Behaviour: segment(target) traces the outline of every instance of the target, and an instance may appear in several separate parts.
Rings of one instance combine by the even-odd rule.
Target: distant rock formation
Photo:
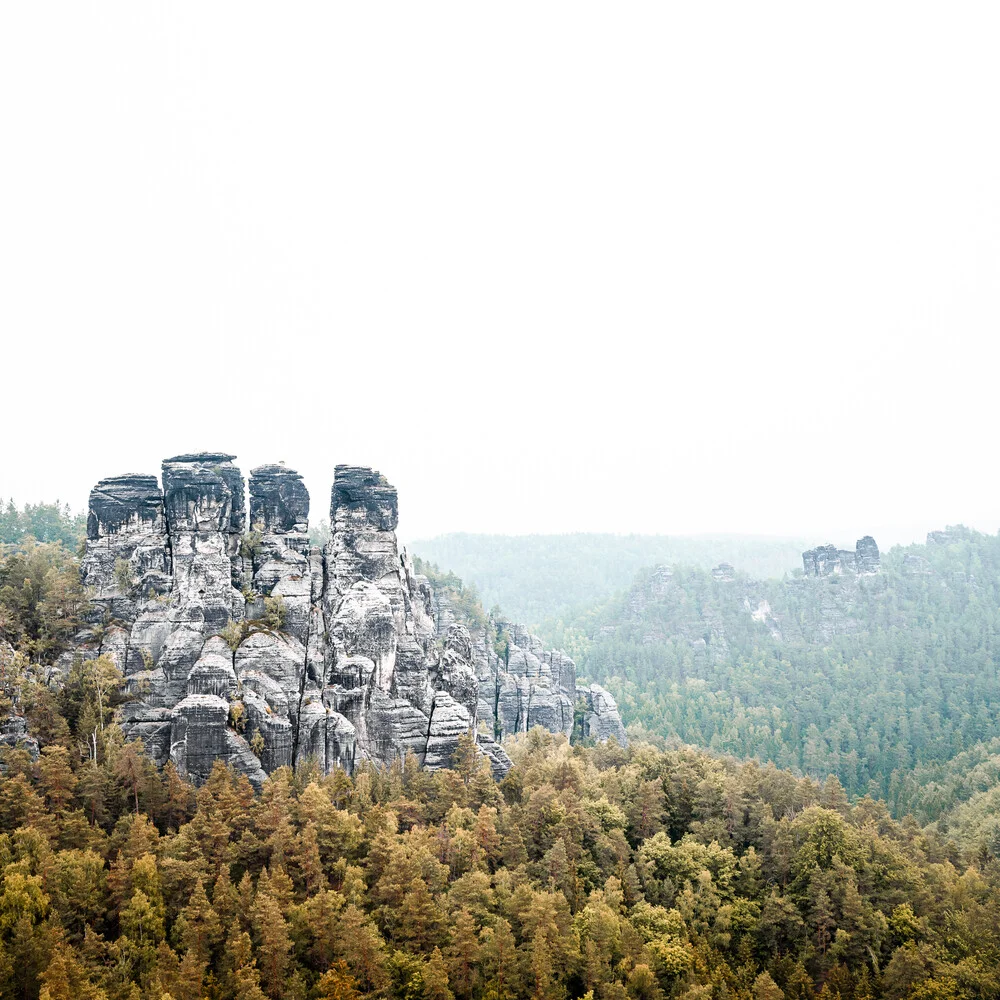
[[[499,740],[537,725],[571,735],[577,707],[583,713],[583,735],[627,742],[614,698],[597,685],[577,688],[575,663],[563,653],[544,650],[539,640],[515,624],[490,622],[473,634],[397,546],[397,492],[376,470],[351,466],[336,467],[330,506],[331,537],[322,550],[308,540],[309,496],[299,473],[280,464],[253,469],[249,479],[249,525],[242,476],[228,453],[178,455],[162,463],[162,488],[154,475],[126,475],[103,480],[91,491],[87,546],[80,573],[95,602],[94,631],[80,638],[83,656],[110,655],[117,662],[134,697],[121,711],[127,737],[142,737],[152,758],[162,765],[171,758],[184,776],[203,781],[217,759],[234,765],[258,786],[273,769],[312,757],[326,772],[339,766],[350,772],[362,757],[384,765],[411,751],[429,768],[448,766],[462,734],[472,731],[496,775],[504,774],[511,764]],[[501,655],[494,646],[498,629],[509,639]]]
[[[860,574],[873,574],[880,572],[881,558],[877,544],[872,536],[867,535],[857,541],[856,548],[855,569]]]
[[[949,545],[961,541],[971,539],[975,532],[963,525],[949,525],[945,528],[928,532],[926,539],[926,545]]]
[[[880,553],[873,536],[867,535],[857,541],[855,550],[842,550],[828,544],[803,552],[803,568],[806,576],[815,577],[823,577],[837,575],[843,573],[872,574],[880,572]]]

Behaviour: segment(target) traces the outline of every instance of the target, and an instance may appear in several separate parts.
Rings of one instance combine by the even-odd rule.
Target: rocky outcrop
[[[21,712],[21,707],[18,703],[18,678],[24,665],[18,663],[18,655],[10,644],[0,639],[0,711],[0,749],[20,749],[26,751],[32,761],[37,761],[39,756],[39,742],[29,733],[28,722]],[[4,768],[4,761],[0,758],[0,773]]]
[[[39,757],[39,744],[36,738],[29,734],[27,720],[22,716],[16,714],[0,719],[0,748],[18,749],[27,752],[30,760],[37,761]],[[0,771],[4,768],[1,760],[0,761]]]
[[[820,546],[802,553],[804,575],[812,577],[822,577],[838,575],[845,573],[870,574],[878,573],[880,569],[880,555],[878,547],[872,536],[865,536],[857,541],[855,550],[841,550],[832,545]]]
[[[926,545],[931,546],[944,546],[954,544],[961,541],[969,541],[975,533],[963,525],[949,525],[944,529],[929,531],[926,537]]]
[[[627,746],[627,739],[624,727],[615,701],[608,691],[595,682],[588,686],[578,685],[576,689],[577,699],[581,704],[583,709],[582,732],[583,737],[604,741],[613,737],[620,745]]]
[[[204,781],[217,759],[233,765],[258,786],[274,769],[312,759],[326,772],[338,767],[351,772],[362,758],[384,765],[411,752],[430,769],[449,765],[463,735],[470,732],[497,777],[511,766],[499,740],[537,725],[571,735],[575,702],[583,703],[584,736],[625,738],[613,698],[597,685],[577,690],[574,662],[510,622],[467,625],[425,577],[417,575],[397,543],[398,500],[395,489],[374,469],[338,465],[331,494],[329,543],[322,549],[309,545],[309,495],[299,474],[281,464],[261,466],[250,473],[248,497],[233,455],[209,452],[175,456],[162,464],[162,487],[153,475],[127,475],[101,481],[92,492],[83,578],[93,597],[101,627],[81,637],[80,654],[113,656],[133,697],[120,712],[127,737],[144,739],[149,755],[160,764],[172,759],[182,774]]]
[[[872,536],[867,535],[857,541],[856,546],[856,556],[855,563],[856,571],[860,574],[873,574],[879,572],[881,559],[877,544]]]
[[[81,567],[82,580],[97,604],[126,618],[135,615],[135,600],[166,593],[171,587],[171,558],[168,543],[162,491],[154,475],[130,474],[102,480],[90,494],[86,554]]]

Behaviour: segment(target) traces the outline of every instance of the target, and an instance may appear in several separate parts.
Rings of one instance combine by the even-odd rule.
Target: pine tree
[[[279,1000],[287,969],[292,945],[288,931],[288,927],[278,903],[270,894],[259,892],[254,904],[254,927],[259,942],[260,976],[265,991],[272,999]]]
[[[54,948],[47,967],[41,978],[42,985],[39,994],[39,1000],[105,1000],[105,993],[91,982],[84,967],[78,960],[72,948],[65,945],[58,945]]]
[[[446,964],[439,948],[435,947],[425,963],[422,971],[424,1000],[454,1000],[454,995],[449,987],[449,978]]]
[[[434,947],[440,937],[440,933],[443,922],[443,915],[422,877],[417,876],[413,879],[402,901],[402,914],[395,937],[413,952],[424,953]]]
[[[208,963],[213,950],[221,940],[222,926],[218,915],[210,904],[201,879],[198,878],[188,903],[181,912],[175,924],[174,933],[184,950],[194,953],[200,963]]]
[[[361,1000],[362,995],[358,990],[356,980],[349,970],[346,962],[341,959],[331,964],[330,968],[320,977],[316,985],[316,1000]]]
[[[473,996],[478,979],[478,968],[480,956],[480,947],[475,920],[469,911],[464,908],[455,915],[450,944],[447,951],[449,978],[456,995],[464,1000]]]

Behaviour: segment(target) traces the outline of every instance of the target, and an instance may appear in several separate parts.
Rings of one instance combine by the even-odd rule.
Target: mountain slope
[[[906,773],[916,768],[946,768],[949,761],[985,740],[1000,736],[1000,539],[959,528],[932,535],[929,544],[894,549],[884,557],[878,575],[843,574],[758,582],[742,575],[722,580],[698,568],[645,571],[628,593],[565,620],[549,620],[542,637],[576,657],[582,671],[609,688],[634,732],[682,740],[745,758],[756,757],[819,776],[835,772],[849,793],[885,796],[897,811],[920,807],[929,821],[962,792],[952,790],[937,806]],[[943,771],[940,780],[955,784]]]

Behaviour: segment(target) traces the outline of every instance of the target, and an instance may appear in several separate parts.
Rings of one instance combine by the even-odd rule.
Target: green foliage
[[[246,715],[244,702],[237,700],[230,703],[228,721],[230,727],[239,733],[244,733],[246,726]]]
[[[5,505],[0,502],[0,545],[21,543],[29,536],[41,543],[61,542],[68,550],[75,552],[86,538],[86,515],[74,514],[69,506],[58,501],[51,504],[26,504],[19,510],[11,499]]]
[[[287,605],[281,596],[264,598],[264,615],[258,619],[242,619],[238,621],[230,619],[218,634],[234,654],[246,639],[257,632],[276,636],[284,629],[287,613]]]
[[[113,566],[112,575],[119,593],[125,596],[129,596],[135,584],[135,577],[129,560],[124,558],[117,558]]]
[[[263,537],[263,527],[260,525],[254,525],[250,531],[243,535],[240,544],[240,554],[243,559],[251,562],[255,560],[260,551]]]
[[[322,548],[329,542],[331,535],[331,531],[329,521],[324,518],[315,523],[311,524],[308,531],[310,545],[316,546]]]
[[[42,543],[29,536],[21,544],[0,548],[0,642],[5,642],[22,652],[35,662],[49,661],[69,647],[70,640],[79,628],[88,600],[80,582],[78,561],[59,541]]]
[[[279,595],[264,597],[264,604],[265,612],[262,620],[266,627],[275,631],[281,631],[284,627],[287,615],[287,606],[283,598]]]
[[[1000,996],[1000,880],[996,866],[961,856],[938,835],[895,822],[870,799],[848,806],[835,789],[768,767],[723,760],[691,749],[659,751],[647,745],[571,747],[564,738],[536,729],[510,744],[515,769],[497,788],[481,756],[460,753],[460,771],[422,772],[412,757],[381,770],[362,763],[354,776],[279,769],[256,796],[245,779],[218,763],[203,788],[191,789],[170,765],[158,775],[138,743],[110,740],[107,757],[91,762],[50,743],[37,767],[16,766],[8,751],[0,791],[0,995],[42,1000],[136,1000],[171,998],[359,1000],[525,1000],[579,997],[649,1000],[724,996],[746,1000]],[[647,832],[651,803],[659,830]],[[103,787],[103,800],[93,808],[94,787]]]
[[[1000,716],[989,707],[1000,702],[1000,538],[955,531],[952,543],[894,549],[885,555],[879,576],[722,582],[700,569],[675,566],[671,576],[646,570],[630,592],[573,617],[547,623],[542,638],[576,657],[579,673],[609,687],[634,735],[679,740],[745,759],[755,758],[818,777],[834,773],[850,797],[867,794],[886,799],[898,816],[913,810],[926,823],[964,799],[995,785],[1000,772]],[[926,560],[927,573],[912,573],[914,555]]]
[[[436,592],[446,597],[458,621],[468,627],[471,632],[486,628],[488,619],[475,586],[465,583],[453,572],[444,573],[436,566],[418,557],[414,559],[415,572],[426,576]]]

